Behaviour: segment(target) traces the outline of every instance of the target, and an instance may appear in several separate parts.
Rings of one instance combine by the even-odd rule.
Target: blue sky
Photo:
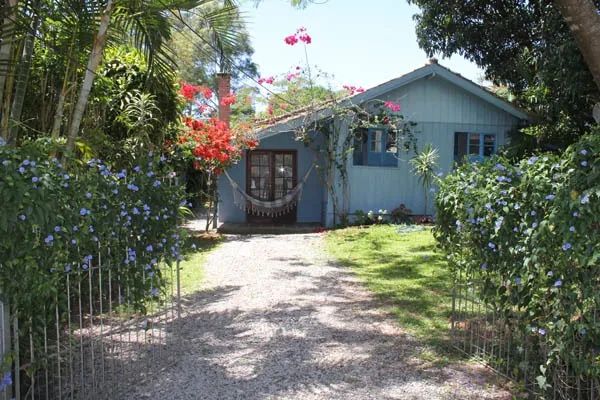
[[[263,0],[257,7],[254,0],[242,0],[242,6],[255,52],[253,59],[259,66],[261,75],[265,76],[281,74],[296,65],[305,65],[304,52],[301,46],[288,46],[283,41],[284,37],[294,33],[298,27],[305,26],[314,41],[308,47],[308,58],[311,65],[317,65],[321,70],[334,75],[333,85],[339,87],[344,83],[368,88],[384,82],[423,66],[428,58],[418,46],[415,31],[415,23],[412,17],[419,9],[407,4],[405,0],[316,0],[307,8],[302,10],[291,7],[288,0]],[[448,59],[440,59],[441,64],[477,82],[482,75],[482,71],[459,55]]]

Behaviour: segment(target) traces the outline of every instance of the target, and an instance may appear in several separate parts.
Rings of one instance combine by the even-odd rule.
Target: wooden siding
[[[432,77],[418,80],[385,95],[380,100],[391,100],[402,105],[401,113],[409,120],[417,123],[414,129],[416,133],[418,147],[422,148],[427,143],[431,143],[439,152],[439,165],[441,173],[446,174],[451,171],[454,161],[454,132],[471,132],[495,134],[498,149],[507,143],[507,134],[520,123],[517,118],[439,77]],[[425,213],[423,189],[418,179],[412,172],[408,161],[415,153],[400,154],[398,167],[382,167],[354,166],[351,158],[348,163],[350,189],[349,212],[385,209],[390,211],[403,203],[416,214]],[[433,209],[432,194],[427,209],[430,214]],[[326,219],[331,222],[331,216]]]

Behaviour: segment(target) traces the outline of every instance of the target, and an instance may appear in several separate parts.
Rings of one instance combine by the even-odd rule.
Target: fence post
[[[11,350],[11,340],[9,307],[0,294],[0,361],[0,365],[4,365],[7,356]],[[0,400],[7,400],[12,398],[12,388],[10,384],[0,391]],[[0,370],[1,373],[0,380],[6,371]]]

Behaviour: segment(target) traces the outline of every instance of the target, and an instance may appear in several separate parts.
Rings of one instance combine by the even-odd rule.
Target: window
[[[354,139],[354,146],[353,157],[354,165],[379,166],[398,166],[396,155],[398,150],[396,132],[390,132],[384,128],[369,128],[371,129],[362,130],[356,133]]]
[[[454,160],[461,163],[467,156],[468,162],[479,161],[494,154],[496,150],[496,135],[494,134],[456,132],[454,139]]]

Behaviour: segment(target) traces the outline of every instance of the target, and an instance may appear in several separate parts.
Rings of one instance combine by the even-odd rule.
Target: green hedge
[[[515,165],[498,156],[479,164],[465,164],[441,181],[436,200],[437,216],[435,235],[455,271],[477,283],[479,297],[508,322],[509,328],[521,333],[526,343],[514,343],[514,347],[530,345],[542,353],[537,359],[546,364],[533,366],[539,376],[537,381],[543,389],[558,383],[551,380],[558,369],[568,369],[570,375],[587,381],[600,378],[600,133],[586,137],[560,155],[542,154],[525,159]]]
[[[48,316],[48,306],[58,300],[61,312],[65,312],[67,274],[72,285],[86,278],[86,273],[98,267],[100,260],[103,267],[111,267],[111,279],[128,288],[125,301],[138,310],[144,310],[149,300],[160,296],[166,281],[160,274],[159,263],[175,261],[179,256],[181,237],[175,220],[184,195],[180,187],[169,185],[169,170],[165,161],[151,156],[131,170],[112,171],[110,167],[98,160],[91,160],[84,165],[71,163],[71,168],[65,168],[59,161],[37,146],[18,148],[0,147],[0,293],[24,322],[34,326]]]

